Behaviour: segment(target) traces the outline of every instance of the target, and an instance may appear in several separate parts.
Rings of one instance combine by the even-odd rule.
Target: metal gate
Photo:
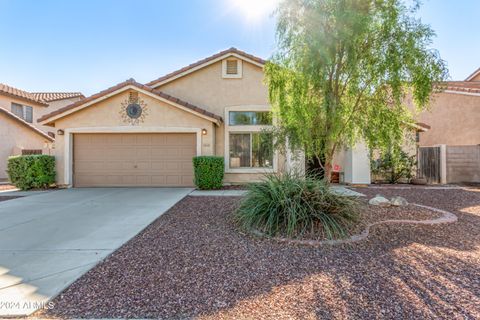
[[[420,147],[418,150],[418,158],[417,173],[418,177],[426,179],[429,184],[441,183],[440,152],[440,147]]]

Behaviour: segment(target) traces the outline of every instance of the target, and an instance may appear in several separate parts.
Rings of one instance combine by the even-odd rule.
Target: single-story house
[[[54,140],[54,134],[51,127],[41,125],[35,120],[39,117],[80,99],[85,97],[80,93],[70,93],[65,92],[57,93],[32,93],[9,86],[4,84],[0,84],[0,181],[7,180],[6,165],[9,156],[25,154],[51,154]]]
[[[55,149],[58,184],[71,187],[138,186],[193,186],[192,157],[196,155],[216,155],[225,157],[225,183],[239,183],[258,180],[266,173],[283,171],[297,165],[304,166],[302,162],[288,154],[284,156],[272,148],[272,137],[262,131],[272,125],[271,109],[263,71],[265,60],[234,48],[230,48],[145,84],[141,84],[131,79],[43,116],[38,120],[42,125],[53,126],[56,134]],[[347,151],[337,167],[343,169],[346,183],[370,183],[370,172],[368,154],[363,146],[359,146]]]

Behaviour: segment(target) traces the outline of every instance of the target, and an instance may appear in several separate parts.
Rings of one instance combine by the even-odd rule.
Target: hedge
[[[216,156],[198,156],[193,158],[194,174],[195,175],[194,180],[195,185],[200,189],[205,190],[215,189],[219,189],[223,186],[224,170],[224,158]]]
[[[23,190],[26,190],[34,188],[47,188],[54,183],[56,174],[55,169],[55,160],[54,156],[44,155],[26,155],[24,156],[17,156],[9,157],[8,161],[7,170],[10,180],[15,186]]]

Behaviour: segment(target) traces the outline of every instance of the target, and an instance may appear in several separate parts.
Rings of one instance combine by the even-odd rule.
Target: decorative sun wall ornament
[[[120,112],[123,122],[133,125],[137,125],[144,122],[145,118],[148,114],[148,109],[147,105],[143,100],[139,99],[137,92],[130,92],[128,99],[121,103],[121,108]]]

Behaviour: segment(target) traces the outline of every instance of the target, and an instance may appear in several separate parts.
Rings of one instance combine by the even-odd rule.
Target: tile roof
[[[462,93],[480,93],[480,82],[464,81],[447,81],[438,86],[440,89]]]
[[[209,62],[225,55],[230,54],[235,54],[239,55],[263,65],[266,63],[266,60],[247,53],[232,47],[232,48],[225,50],[211,56],[198,61],[187,66],[163,76],[146,84],[149,86],[155,86],[155,85],[178,75]]]
[[[64,107],[45,115],[38,119],[38,122],[42,122],[53,117],[73,109],[82,105],[100,98],[104,96],[114,92],[124,87],[131,85],[140,89],[147,91],[171,102],[180,105],[193,111],[197,113],[201,114],[219,121],[223,121],[222,117],[182,100],[154,89],[146,85],[137,82],[133,79],[128,79],[130,80],[125,81],[91,96]]]
[[[85,96],[80,92],[33,92],[31,93],[37,100],[45,102],[49,102],[66,99],[79,97],[80,98],[85,98]]]
[[[54,138],[53,138],[46,133],[37,128],[33,125],[20,118],[8,110],[0,107],[0,113],[2,113],[8,117],[16,121],[21,124],[37,133],[50,141],[54,141]]]
[[[20,99],[42,105],[47,106],[48,104],[44,102],[37,99],[33,94],[26,91],[15,88],[2,83],[0,83],[0,94],[8,95],[8,96]]]

